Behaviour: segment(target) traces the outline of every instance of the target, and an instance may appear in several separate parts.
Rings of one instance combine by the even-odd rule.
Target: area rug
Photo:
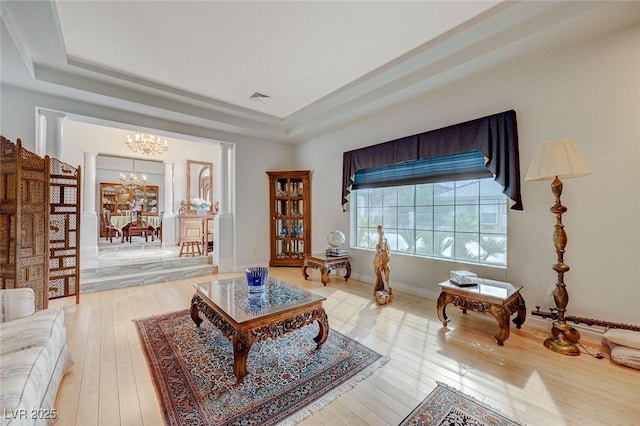
[[[510,419],[489,406],[478,401],[474,398],[444,384],[438,383],[436,388],[404,419],[400,426],[416,425],[433,426],[521,426],[523,424]]]
[[[231,342],[205,319],[197,329],[186,310],[134,321],[135,322],[156,391],[167,425],[254,425],[291,424],[301,420],[351,388],[386,362],[386,357],[331,329],[327,340],[319,350],[312,338],[318,334],[317,322],[279,337],[255,343],[251,349],[248,359],[248,375],[238,382],[233,372],[233,356]]]

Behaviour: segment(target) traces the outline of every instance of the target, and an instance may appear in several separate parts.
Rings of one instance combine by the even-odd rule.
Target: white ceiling
[[[283,118],[481,13],[498,2],[257,2],[184,1],[146,2],[73,2],[57,1],[57,7],[61,29],[68,57],[79,63],[91,64],[108,72],[115,72],[230,103]],[[256,91],[270,95],[270,102],[262,104],[248,99]]]
[[[293,143],[313,137],[364,115],[518,57],[560,47],[639,20],[640,2],[388,1],[282,1],[56,1],[48,0],[28,2],[2,1],[3,35],[10,34],[11,44],[2,37],[2,82],[94,104],[215,131],[221,140],[233,141],[237,137]],[[256,91],[271,96],[265,103],[248,99]]]

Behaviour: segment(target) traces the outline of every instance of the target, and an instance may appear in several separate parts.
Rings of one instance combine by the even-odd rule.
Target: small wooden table
[[[344,278],[346,282],[351,274],[351,266],[349,260],[349,256],[329,256],[322,254],[304,255],[304,262],[302,268],[302,274],[305,280],[308,279],[307,268],[319,269],[321,273],[321,281],[325,287],[329,280],[328,274],[335,269],[345,268],[346,272]]]
[[[234,357],[234,373],[239,380],[248,374],[247,359],[251,346],[257,341],[274,338],[317,321],[319,325],[319,333],[314,339],[319,349],[326,340],[329,332],[328,318],[321,304],[326,298],[303,289],[293,287],[281,281],[270,278],[263,293],[248,293],[247,277],[236,277],[224,280],[205,282],[194,285],[196,291],[191,302],[191,318],[198,327],[203,320],[199,316],[199,311],[232,342]]]
[[[499,330],[495,338],[501,347],[510,334],[510,316],[517,311],[517,315],[513,322],[519,330],[526,319],[526,309],[525,302],[520,292],[523,286],[517,286],[510,283],[478,278],[478,286],[460,287],[447,280],[439,284],[441,292],[437,301],[437,313],[438,317],[445,327],[450,320],[446,315],[445,309],[447,304],[451,303],[461,309],[466,314],[467,310],[485,313],[489,312],[498,322]]]
[[[149,242],[147,241],[150,234],[152,242],[154,241],[155,229],[154,227],[141,222],[133,221],[123,226],[121,231],[122,237],[121,243],[124,243],[125,241],[132,242],[132,236],[137,235],[144,236],[145,242]]]

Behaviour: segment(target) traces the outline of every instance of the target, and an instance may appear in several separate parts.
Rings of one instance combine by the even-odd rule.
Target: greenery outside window
[[[375,249],[378,237],[376,227],[380,224],[384,227],[385,235],[393,252],[419,256],[506,267],[507,255],[507,197],[502,193],[503,187],[491,178],[476,179],[376,188],[358,189],[352,192],[352,203],[355,198],[352,235],[355,236],[352,247]]]

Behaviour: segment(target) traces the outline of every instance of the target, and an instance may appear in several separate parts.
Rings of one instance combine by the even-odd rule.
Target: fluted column
[[[176,218],[174,212],[174,162],[168,160],[164,160],[164,212],[162,218],[162,247],[172,247],[176,245]]]
[[[219,267],[219,272],[230,272],[235,270],[235,221],[233,212],[234,208],[235,164],[235,144],[220,143],[220,149],[219,168],[220,190],[220,209],[215,221],[216,247],[214,261]]]
[[[49,155],[51,157],[61,160],[62,152],[63,121],[66,116],[64,113],[42,109],[38,109],[39,130],[38,139],[36,142],[36,153],[41,156]]]
[[[219,177],[221,182],[220,189],[220,213],[231,213],[233,204],[232,200],[233,192],[234,172],[232,174],[234,158],[234,145],[231,144],[221,143],[220,146]]]
[[[98,248],[98,241],[99,235],[98,230],[99,222],[96,210],[96,161],[97,153],[93,152],[83,152],[84,160],[84,166],[82,171],[83,181],[82,215],[81,224],[81,264],[83,269],[95,268],[97,264]]]
[[[174,163],[172,161],[164,160],[164,215],[165,217],[170,215],[173,216],[174,201],[173,186],[174,177],[173,174]]]
[[[96,214],[96,187],[97,183],[96,178],[96,161],[97,153],[91,152],[83,152],[84,158],[84,166],[83,171],[84,183],[83,210],[84,212]]]

